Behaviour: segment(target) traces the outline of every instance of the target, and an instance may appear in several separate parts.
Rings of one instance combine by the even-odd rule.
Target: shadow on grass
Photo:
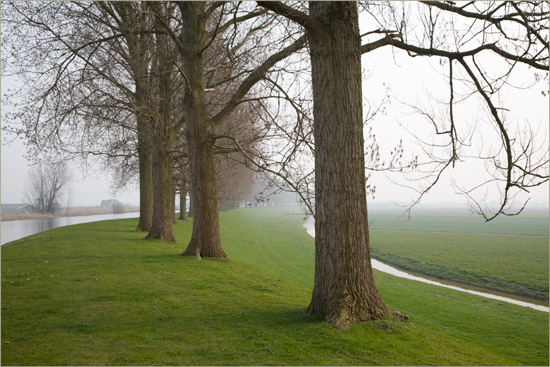
[[[203,330],[212,330],[215,334],[217,330],[225,330],[235,334],[246,335],[253,335],[258,333],[289,334],[300,334],[304,336],[308,335],[313,330],[322,327],[328,327],[324,320],[324,316],[312,317],[306,313],[306,308],[296,307],[291,307],[268,305],[262,310],[258,310],[257,307],[262,305],[251,305],[251,308],[234,309],[231,313],[227,309],[222,312],[216,312],[215,310],[206,308],[202,310],[209,316],[203,318],[200,327]]]
[[[267,310],[263,312],[257,312],[252,313],[255,317],[255,321],[271,326],[276,326],[285,328],[291,325],[297,326],[304,325],[316,325],[324,322],[324,315],[312,316],[307,313],[306,307],[289,307],[287,308],[283,306],[276,309]]]

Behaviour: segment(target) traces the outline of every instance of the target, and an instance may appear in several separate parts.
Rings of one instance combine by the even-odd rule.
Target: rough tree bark
[[[205,17],[204,15],[205,3],[199,2],[178,2],[182,15],[182,25],[185,30],[182,34],[182,43],[184,47],[181,53],[183,65],[183,71],[186,77],[187,89],[184,99],[184,114],[187,130],[188,152],[190,167],[193,215],[193,227],[191,240],[182,255],[190,255],[225,258],[226,256],[221,244],[217,203],[217,190],[215,176],[214,154],[215,132],[212,122],[208,116],[206,109],[204,85],[204,63],[202,51],[204,44]]]
[[[327,321],[337,328],[345,328],[356,322],[383,318],[390,313],[381,298],[374,282],[370,257],[366,199],[362,107],[361,64],[361,48],[357,6],[356,2],[310,2],[310,15],[306,14],[289,7],[280,2],[258,2],[263,6],[299,23],[307,30],[312,68],[312,81],[314,109],[315,167],[315,268],[314,287],[308,312],[313,315],[324,314]]]
[[[315,210],[316,256],[314,290],[308,310],[312,315],[325,314],[328,322],[340,329],[358,321],[384,318],[389,312],[379,294],[374,282],[370,257],[366,199],[363,126],[362,113],[361,58],[357,3],[310,2],[310,15],[323,24],[323,28],[308,34],[311,55],[314,108],[315,166],[316,170],[315,181],[316,203]]]
[[[149,233],[145,239],[157,239],[175,242],[175,238],[172,227],[172,216],[171,212],[172,206],[170,203],[172,197],[171,192],[171,176],[172,158],[169,152],[168,146],[173,138],[166,136],[162,137],[161,132],[153,132],[153,162],[152,166],[153,180],[153,215],[152,224]]]
[[[150,124],[148,120],[138,115],[138,149],[139,171],[140,205],[140,216],[138,225],[135,230],[136,232],[149,231],[152,225],[153,209],[153,186],[151,140]]]
[[[187,220],[187,187],[184,173],[184,168],[180,166],[180,170],[179,187],[178,192],[179,190],[179,195],[180,211],[178,219],[183,220]]]
[[[193,192],[191,189],[189,192],[190,201],[189,202],[189,208],[187,216],[192,218],[193,216],[193,211],[194,213],[193,206]]]

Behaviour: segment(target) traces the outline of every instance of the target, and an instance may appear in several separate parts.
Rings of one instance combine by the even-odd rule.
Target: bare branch
[[[319,33],[324,31],[323,26],[317,21],[308,15],[291,7],[286,5],[282,2],[278,1],[257,1],[257,4],[266,8],[291,20],[299,24],[303,27],[310,32],[315,32]]]
[[[284,59],[304,47],[306,38],[306,36],[304,35],[282,50],[272,55],[251,73],[249,75],[240,85],[232,96],[230,100],[220,112],[212,118],[214,125],[219,126],[231,113],[239,103],[239,102],[249,91],[256,83],[264,78],[271,67],[272,67],[278,62]]]

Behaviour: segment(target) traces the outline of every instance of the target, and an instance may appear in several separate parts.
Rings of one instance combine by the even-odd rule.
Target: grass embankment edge
[[[384,231],[385,232],[374,231],[371,236],[371,250],[374,257],[389,264],[405,270],[453,282],[461,283],[509,294],[514,294],[544,301],[548,300],[549,265],[548,239],[543,237],[515,236],[495,236],[474,233],[470,234],[448,233]]]
[[[392,255],[375,249],[371,249],[371,254],[373,258],[383,263],[410,274],[414,276],[418,276],[433,281],[470,290],[492,294],[539,305],[549,306],[549,302],[547,297],[547,293],[534,291],[526,288],[523,284],[506,282],[496,278],[480,277],[465,272],[461,273],[454,270],[450,270],[437,265],[421,263],[417,261]],[[499,285],[494,287],[488,286],[486,284],[494,284]],[[464,278],[464,281],[459,280]]]

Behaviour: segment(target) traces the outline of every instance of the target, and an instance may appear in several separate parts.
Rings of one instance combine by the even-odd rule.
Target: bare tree
[[[155,39],[152,72],[157,109],[153,111],[154,115],[152,127],[153,189],[153,221],[147,239],[154,238],[169,241],[175,241],[172,227],[174,212],[174,199],[172,190],[173,146],[175,137],[179,130],[183,127],[184,121],[181,111],[176,102],[181,95],[178,91],[180,84],[178,80],[175,43],[164,31],[163,20],[172,18],[176,5],[168,3],[148,4],[155,13],[154,19]]]
[[[90,10],[94,3],[30,5],[21,23],[32,21],[36,29],[44,32],[28,50],[33,56],[28,63],[36,63],[49,41],[59,46],[46,53],[48,61],[37,75],[54,83],[38,85],[27,107],[40,117],[25,133],[37,145],[62,146],[80,131],[74,101],[86,107],[86,117],[93,116],[82,139],[74,139],[87,147],[106,142],[127,157],[130,145],[147,135],[156,141],[149,149],[154,158],[158,192],[158,224],[149,236],[173,241],[171,226],[170,182],[175,136],[185,126],[194,217],[192,238],[183,254],[225,257],[219,233],[218,192],[215,171],[215,152],[228,154],[238,150],[245,155],[245,161],[283,179],[303,197],[316,219],[316,250],[315,283],[308,311],[313,315],[324,314],[329,322],[340,329],[358,321],[403,315],[388,311],[375,286],[371,268],[366,200],[367,189],[366,156],[375,162],[373,169],[410,170],[427,167],[428,185],[419,191],[419,201],[439,180],[442,174],[464,157],[465,142],[455,115],[460,99],[477,97],[484,107],[500,142],[493,150],[480,152],[478,157],[492,166],[493,178],[463,191],[477,211],[489,220],[500,214],[515,214],[521,211],[510,207],[517,193],[548,182],[548,158],[532,132],[519,125],[517,131],[506,120],[506,106],[499,104],[498,91],[508,85],[512,73],[522,65],[546,74],[548,69],[548,4],[544,2],[470,2],[457,5],[452,2],[420,2],[409,5],[397,3],[311,2],[308,9],[303,3],[259,2],[259,9],[250,3],[146,2],[147,11],[136,12],[148,21],[136,29],[121,23],[130,10],[120,3],[115,28],[96,15],[94,22],[78,21],[55,30],[39,16],[53,15],[53,19],[64,19],[76,8]],[[388,166],[376,164],[379,152],[374,138],[365,147],[361,68],[361,56],[386,46],[414,57],[435,57],[445,67],[449,88],[445,114],[439,116],[421,106],[412,106],[434,126],[434,135],[446,140],[423,141],[430,163],[414,159],[404,165],[399,162],[403,148],[399,145]],[[261,112],[256,115],[266,126],[260,137],[267,142],[273,125],[283,135],[270,148],[280,144],[285,159],[275,165],[278,155],[266,155],[269,147],[246,146],[240,138],[223,132],[222,127],[246,102]],[[309,46],[312,94],[299,103],[293,98],[301,93],[288,93],[276,76],[285,74],[275,68],[305,46],[307,40]],[[501,202],[496,210],[488,213],[474,194],[477,189],[493,183],[501,190]],[[127,44],[112,42],[134,34],[143,35],[144,45],[136,48],[137,54],[104,52],[104,48],[126,50]],[[285,101],[295,112],[296,124],[280,119],[267,100]],[[127,72],[135,66],[127,62],[123,68],[111,67],[121,54],[123,59],[144,56],[140,74]],[[141,104],[131,87],[137,82],[136,75],[152,86]],[[358,5],[368,16],[368,30],[360,32]],[[116,117],[92,112],[99,106],[115,113]],[[496,62],[503,62],[503,69],[492,70]],[[17,35],[19,22],[14,21],[12,29]],[[315,172],[306,168],[314,159]],[[418,13],[410,15],[410,7],[418,7]],[[269,15],[266,8],[283,17]],[[79,80],[77,89],[70,81]]]
[[[7,116],[6,120],[22,123],[4,128],[26,137],[31,157],[48,161],[58,156],[81,157],[87,165],[89,157],[100,158],[105,167],[122,176],[118,181],[127,184],[140,167],[140,221],[136,230],[149,230],[152,217],[152,178],[149,118],[150,103],[147,72],[150,62],[151,24],[144,16],[144,11],[139,3],[3,3],[3,25],[6,31],[3,46],[3,70],[17,75],[25,85],[11,97],[21,100],[15,106],[15,113]]]
[[[133,95],[135,103],[136,134],[137,140],[137,173],[139,178],[140,198],[140,219],[135,231],[149,231],[152,225],[153,217],[153,185],[151,115],[153,90],[150,88],[151,78],[149,71],[152,60],[151,51],[153,40],[150,33],[152,21],[147,15],[145,5],[137,2],[113,2],[111,3],[96,3],[99,9],[103,19],[112,20],[113,31],[124,35],[125,45],[121,44],[116,48],[127,64],[134,81],[135,91]],[[136,173],[136,164],[129,164],[127,157],[124,162],[117,160],[117,164],[113,164],[118,174],[120,186],[125,186]],[[133,162],[136,162],[135,155],[131,155]]]
[[[11,45],[27,42],[32,34],[33,47],[22,53],[15,47],[13,53],[22,56],[23,63],[13,63],[17,73],[28,78],[29,86],[22,94],[28,97],[12,120],[22,120],[24,125],[14,131],[27,136],[29,144],[37,153],[102,157],[121,177],[118,182],[125,182],[139,171],[140,177],[141,208],[148,211],[142,213],[137,230],[149,230],[149,238],[174,239],[170,225],[166,223],[170,211],[168,182],[173,140],[184,123],[181,98],[189,98],[189,79],[177,60],[171,58],[175,53],[170,49],[181,45],[186,36],[192,33],[186,28],[183,33],[181,20],[174,3],[95,3],[85,3],[9,4],[7,19],[13,33]],[[215,131],[238,105],[255,83],[263,77],[269,68],[287,54],[280,53],[262,63],[255,62],[251,73],[250,61],[269,45],[264,41],[261,47],[250,41],[254,34],[268,27],[274,17],[258,18],[266,12],[235,4],[214,4],[209,7],[198,45],[206,57],[203,69],[208,91],[217,90],[218,101],[206,97],[208,119],[216,116]],[[208,225],[218,220],[200,220],[200,213],[193,226]],[[200,203],[217,209],[216,201],[198,199]],[[206,228],[195,232],[192,242],[202,233],[217,233]],[[248,30],[238,25],[251,19],[253,27]],[[214,145],[208,138],[206,144],[198,143],[202,150]],[[291,39],[286,36],[278,43],[285,48]],[[191,189],[207,188],[209,184],[194,184]],[[192,177],[202,182],[205,178],[195,172]],[[213,177],[213,172],[207,164],[204,168]],[[203,163],[197,165],[197,171],[203,170]],[[187,134],[193,134],[193,130],[187,129]],[[195,166],[191,158],[191,171]],[[215,245],[218,241],[205,241]]]
[[[62,201],[67,192],[71,177],[66,163],[65,162],[54,163],[38,165],[30,172],[27,184],[26,195],[28,202],[39,212],[45,214],[53,214],[62,208]]]
[[[307,29],[312,68],[313,102],[315,153],[315,238],[316,246],[315,279],[312,299],[308,309],[312,315],[325,314],[327,321],[340,329],[360,320],[377,319],[389,315],[389,311],[383,302],[374,283],[370,258],[367,221],[361,80],[361,57],[357,7],[356,3],[311,2],[309,6],[309,14],[280,3],[261,2],[260,4],[295,21]]]
[[[513,151],[510,135],[487,91],[495,86],[473,59],[479,52],[490,51],[510,62],[511,67],[521,62],[535,68],[548,70],[548,44],[541,32],[548,29],[548,7],[546,3],[492,3],[478,8],[477,2],[469,2],[459,7],[453,3],[425,2],[427,10],[425,18],[427,48],[408,42],[407,20],[388,3],[367,3],[363,7],[373,15],[373,23],[381,27],[361,34],[359,30],[357,3],[337,2],[310,2],[309,12],[278,2],[258,2],[263,6],[299,24],[307,30],[312,69],[313,106],[315,143],[315,186],[316,252],[315,279],[312,299],[308,309],[312,315],[325,314],[327,321],[340,329],[360,320],[379,319],[391,314],[383,302],[374,283],[370,258],[365,188],[361,85],[361,55],[387,45],[407,50],[411,55],[437,56],[458,61],[487,105],[502,139],[506,160],[492,159],[498,169],[503,171],[505,185],[502,204],[497,214],[505,212],[511,188],[521,189],[548,180],[547,159],[535,159],[534,164],[527,158],[529,143],[521,144],[519,155]],[[435,8],[451,12],[471,21],[464,29],[456,28],[451,21],[438,29],[465,39],[476,39],[482,43],[478,47],[464,51],[460,49],[449,50],[437,43]],[[441,131],[451,139],[451,156],[438,172],[453,164],[457,156],[457,139],[452,109],[454,105],[453,82],[456,76],[450,68],[451,91],[450,106],[450,125]],[[501,23],[512,21],[521,31],[519,36],[509,35]],[[481,23],[481,30],[472,36],[469,32]],[[380,14],[386,15],[393,23],[382,22]],[[520,180],[513,178],[514,169],[519,175]],[[503,43],[491,42],[493,36]],[[361,45],[361,38],[368,41]],[[458,39],[454,46],[461,46]],[[472,58],[471,65],[465,61]]]

